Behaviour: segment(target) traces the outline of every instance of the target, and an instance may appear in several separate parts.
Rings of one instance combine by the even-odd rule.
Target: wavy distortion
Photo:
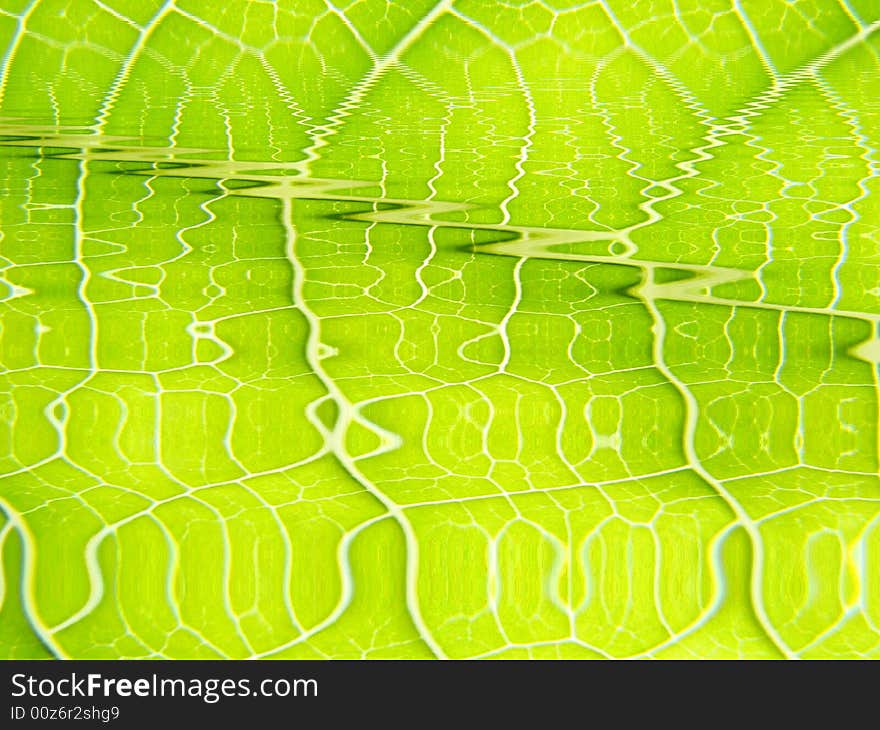
[[[624,0],[226,2],[222,13],[192,0],[5,0],[0,7],[0,368],[3,427],[0,454],[0,653],[5,657],[830,657],[875,657],[880,651],[880,487],[878,476],[880,365],[880,181],[875,140],[880,123],[880,6],[870,0]]]

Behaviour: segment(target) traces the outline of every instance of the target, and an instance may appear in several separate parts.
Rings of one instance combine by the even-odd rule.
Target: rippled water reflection
[[[0,652],[3,656],[144,657],[875,657],[880,639],[878,428],[880,283],[877,136],[880,125],[880,7],[866,0],[530,3],[231,3],[223,13],[200,4],[33,0],[0,7],[0,301],[2,386]]]

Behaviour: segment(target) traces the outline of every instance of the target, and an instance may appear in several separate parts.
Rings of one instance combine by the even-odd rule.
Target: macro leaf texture
[[[880,4],[874,0],[226,0],[0,0],[0,657],[13,658],[876,658],[880,653],[880,501],[878,415],[880,388]]]

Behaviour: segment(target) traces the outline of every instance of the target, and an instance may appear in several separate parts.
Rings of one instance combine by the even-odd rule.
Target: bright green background
[[[1,655],[7,657],[855,657],[880,655],[880,483],[878,479],[880,165],[880,3],[870,0],[421,1],[287,1],[0,0],[0,361]]]

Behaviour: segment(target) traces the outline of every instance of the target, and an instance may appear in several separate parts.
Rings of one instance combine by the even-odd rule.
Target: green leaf
[[[222,9],[191,1],[23,0],[0,8],[0,511],[0,657],[432,657],[876,657],[880,648],[880,482],[878,472],[880,216],[877,148],[880,5],[864,0],[703,0],[495,2],[226,2]]]

